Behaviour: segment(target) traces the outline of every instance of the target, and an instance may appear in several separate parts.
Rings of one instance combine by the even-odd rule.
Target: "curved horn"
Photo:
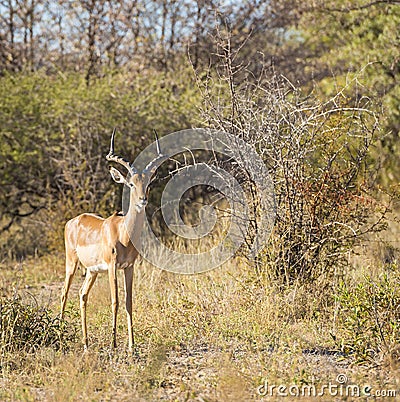
[[[147,175],[149,173],[153,174],[158,166],[158,163],[162,160],[168,159],[168,157],[162,154],[160,145],[158,135],[155,129],[153,129],[156,139],[157,156],[149,163],[148,164],[143,171],[143,173]]]
[[[107,160],[110,161],[116,162],[120,164],[126,168],[131,175],[135,174],[136,173],[136,169],[125,159],[114,154],[114,139],[116,131],[116,128],[114,128],[112,133],[109,152],[106,157]]]

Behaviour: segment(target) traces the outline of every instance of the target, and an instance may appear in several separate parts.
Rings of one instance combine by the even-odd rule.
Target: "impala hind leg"
[[[87,330],[86,311],[88,295],[96,279],[98,274],[95,272],[91,272],[88,268],[86,271],[86,276],[83,284],[81,288],[79,293],[80,297],[80,301],[81,319],[83,340],[84,349],[87,350],[88,344]]]
[[[78,266],[78,261],[79,263],[77,256],[73,254],[74,255],[68,256],[67,254],[66,261],[66,273],[64,285],[62,290],[61,299],[61,305],[60,318],[63,319],[63,317],[66,305],[68,293],[72,282],[72,280]]]

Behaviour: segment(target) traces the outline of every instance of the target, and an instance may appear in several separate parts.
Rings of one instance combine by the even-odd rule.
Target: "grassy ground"
[[[160,271],[142,262],[135,267],[134,292],[135,353],[132,357],[126,352],[127,335],[123,302],[120,307],[117,350],[112,350],[110,326],[111,317],[107,276],[100,276],[90,295],[88,313],[90,349],[84,354],[80,341],[78,290],[82,280],[78,271],[71,289],[68,306],[68,328],[76,332],[76,337],[67,341],[64,351],[42,346],[33,352],[19,350],[11,352],[5,347],[1,348],[0,400],[87,401],[130,401],[134,400],[213,401],[282,400],[278,392],[305,395],[301,400],[314,400],[309,395],[311,387],[325,395],[318,400],[355,400],[346,394],[345,385],[371,387],[371,393],[396,391],[399,398],[399,363],[396,353],[392,353],[393,344],[364,364],[355,364],[356,358],[339,345],[341,339],[348,339],[352,327],[345,327],[342,315],[334,289],[340,286],[323,279],[318,283],[286,287],[256,276],[243,261],[233,260],[224,266],[211,272],[195,276],[180,276]],[[3,261],[0,270],[0,292],[9,299],[18,293],[24,302],[48,309],[54,317],[58,313],[60,292],[64,274],[62,254],[56,256],[37,258],[19,263]],[[400,285],[396,260],[382,262],[382,255],[371,254],[358,259],[358,267],[348,272],[344,279],[347,289],[355,291],[368,274],[379,280],[385,274],[397,297]],[[120,274],[120,292],[123,301],[122,278]],[[298,400],[296,396],[288,396],[283,400]],[[393,340],[385,335],[384,342]]]

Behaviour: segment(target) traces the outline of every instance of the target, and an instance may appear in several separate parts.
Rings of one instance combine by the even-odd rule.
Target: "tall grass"
[[[90,343],[89,351],[84,354],[80,341],[78,289],[82,281],[77,274],[70,295],[68,309],[71,318],[62,324],[55,318],[59,308],[59,294],[53,289],[60,289],[64,270],[62,259],[49,259],[27,261],[20,266],[18,286],[21,290],[31,282],[36,284],[29,289],[38,303],[21,291],[22,298],[2,299],[2,330],[1,347],[2,359],[0,400],[180,400],[238,401],[258,399],[257,389],[266,378],[272,384],[325,384],[335,379],[338,373],[346,373],[349,381],[379,387],[394,387],[396,382],[396,356],[380,346],[394,340],[398,310],[398,276],[394,275],[394,267],[375,260],[375,275],[371,280],[365,279],[369,266],[357,267],[358,276],[350,270],[343,279],[346,284],[332,292],[322,278],[320,283],[294,283],[290,286],[258,276],[241,258],[234,259],[218,269],[199,275],[184,276],[161,271],[143,261],[135,267],[134,300],[135,354],[127,354],[127,332],[122,301],[118,324],[117,350],[111,348],[111,316],[107,275],[100,276],[89,297],[88,320]],[[371,291],[375,291],[379,326],[373,308],[364,310],[365,323],[360,333],[355,332],[356,307],[371,306]],[[2,268],[3,280],[10,286],[2,292],[12,294],[14,271]],[[362,344],[375,351],[367,359],[361,360]],[[119,275],[120,300],[123,300],[122,275]],[[374,329],[384,330],[384,342]],[[46,282],[46,272],[54,283]]]

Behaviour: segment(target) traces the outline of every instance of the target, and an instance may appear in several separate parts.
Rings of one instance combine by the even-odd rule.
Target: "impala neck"
[[[134,244],[139,240],[143,225],[144,221],[145,214],[145,210],[144,206],[139,212],[137,209],[137,199],[133,196],[131,191],[128,211],[124,218],[125,222],[126,234],[128,237],[128,239],[125,239],[127,243],[130,239]]]

